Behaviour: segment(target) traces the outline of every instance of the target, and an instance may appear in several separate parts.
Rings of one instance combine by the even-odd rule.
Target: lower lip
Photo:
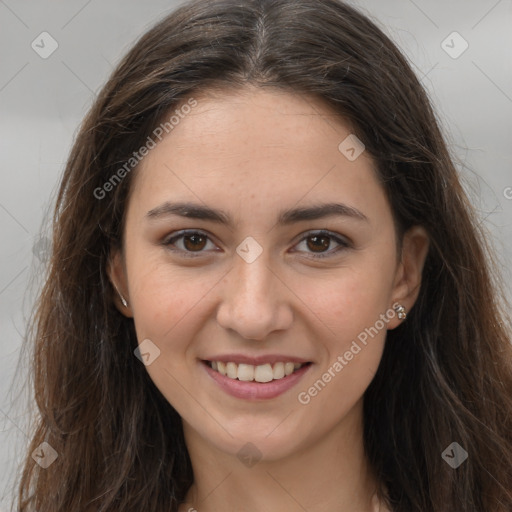
[[[313,364],[308,364],[295,371],[291,374],[281,379],[271,381],[267,383],[261,383],[253,381],[249,382],[227,377],[214,370],[206,363],[202,361],[200,363],[205,369],[209,375],[224,391],[232,396],[248,400],[261,400],[274,398],[284,393],[298,383],[299,381],[310,368]]]

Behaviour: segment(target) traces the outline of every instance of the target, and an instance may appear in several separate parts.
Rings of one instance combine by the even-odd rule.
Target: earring
[[[119,296],[124,307],[128,307],[128,304],[126,300],[123,296],[119,291],[116,285],[114,283],[114,286]]]
[[[407,317],[407,313],[405,309],[401,304],[397,304],[394,308],[396,312],[399,319],[401,320],[405,320]]]
[[[121,294],[119,293],[121,300],[122,303],[124,307],[128,307],[128,303],[127,302]]]

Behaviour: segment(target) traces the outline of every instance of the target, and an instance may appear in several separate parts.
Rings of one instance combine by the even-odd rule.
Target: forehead
[[[282,91],[249,88],[241,91],[208,93],[194,96],[195,106],[182,115],[173,128],[142,161],[135,175],[134,194],[148,209],[162,202],[176,199],[215,204],[221,207],[237,201],[237,209],[250,208],[282,210],[284,200],[287,206],[300,202],[336,202],[342,200],[357,202],[362,206],[376,202],[375,194],[384,196],[375,174],[373,161],[364,151],[356,160],[350,161],[338,147],[353,133],[351,127],[319,100],[308,96]]]
[[[214,91],[206,92],[195,98],[197,105],[182,119],[162,145],[171,144],[174,150],[187,150],[201,148],[216,157],[233,156],[237,153],[242,158],[246,155],[258,154],[258,159],[275,158],[281,154],[285,154],[289,158],[306,154],[318,159],[315,149],[335,143],[340,136],[351,132],[349,126],[337,115],[318,99],[305,95],[282,90],[249,87],[232,91]]]

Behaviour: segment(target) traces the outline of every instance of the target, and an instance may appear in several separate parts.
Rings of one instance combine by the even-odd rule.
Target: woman
[[[68,161],[56,204],[51,266],[33,324],[36,401],[41,414],[20,482],[19,510],[58,511],[162,511],[267,510],[437,512],[452,510],[502,512],[512,510],[512,374],[509,324],[478,223],[461,186],[425,92],[398,49],[370,20],[337,0],[242,0],[186,3],[141,38],[116,69],[84,121]]]

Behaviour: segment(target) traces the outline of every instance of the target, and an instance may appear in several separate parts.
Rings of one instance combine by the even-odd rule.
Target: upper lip
[[[256,356],[252,356],[241,354],[223,354],[221,355],[214,355],[206,358],[203,360],[210,361],[233,362],[236,364],[246,364],[256,366],[267,364],[273,364],[279,362],[284,362],[282,363],[290,362],[303,364],[311,361],[293,356],[277,354],[269,354]]]

